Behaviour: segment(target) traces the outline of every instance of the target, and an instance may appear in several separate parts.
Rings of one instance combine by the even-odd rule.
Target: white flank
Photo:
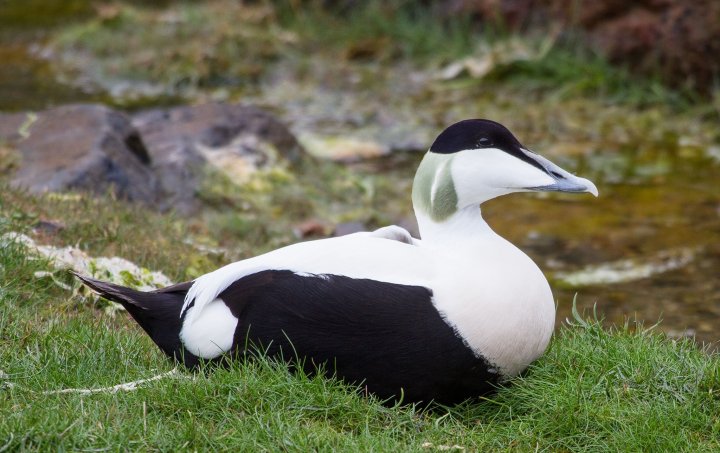
[[[231,349],[238,320],[223,301],[219,299],[215,299],[197,313],[192,324],[184,323],[179,336],[184,345],[192,354],[205,359],[211,359],[217,357]],[[193,315],[197,307],[191,307],[188,311],[188,316]]]

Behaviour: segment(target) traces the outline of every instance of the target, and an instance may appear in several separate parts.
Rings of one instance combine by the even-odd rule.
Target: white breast
[[[442,268],[448,274],[439,278],[433,290],[436,307],[476,353],[498,366],[503,376],[514,376],[523,370],[545,351],[554,329],[555,305],[549,285],[543,274],[530,258],[510,243],[495,235],[495,240],[487,241],[453,251],[445,250],[443,261],[449,265]]]

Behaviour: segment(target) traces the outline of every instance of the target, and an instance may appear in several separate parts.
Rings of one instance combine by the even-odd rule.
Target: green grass
[[[200,199],[212,209],[204,215],[208,230],[225,245],[242,250],[240,256],[245,257],[276,248],[297,240],[293,232],[295,227],[305,221],[317,221],[328,226],[327,234],[332,233],[332,226],[345,222],[359,222],[371,229],[386,225],[392,221],[408,215],[410,186],[412,181],[410,169],[407,165],[380,172],[374,171],[371,163],[369,168],[352,167],[310,159],[291,171],[278,167],[257,173],[246,183],[238,186],[229,178],[213,170],[207,175],[199,191]],[[411,160],[418,160],[423,156],[411,156]]]
[[[0,218],[1,234],[11,231],[32,235],[42,243],[58,246],[74,245],[94,256],[111,256],[132,257],[132,261],[149,269],[162,269],[173,281],[194,277],[188,273],[188,268],[194,264],[206,272],[218,265],[220,261],[213,261],[182,242],[191,235],[192,227],[171,215],[161,215],[138,206],[129,205],[109,196],[94,198],[73,193],[63,194],[54,194],[38,197],[10,188],[0,179]],[[44,222],[55,224],[59,227],[56,231],[46,232],[41,229],[33,233],[34,227]],[[139,230],[145,233],[141,235],[135,234]]]
[[[696,104],[700,99],[696,93],[670,88],[657,77],[649,76],[641,77],[632,75],[628,70],[620,66],[610,64],[604,57],[577,44],[558,43],[543,58],[529,62],[521,61],[500,68],[487,79],[497,83],[507,82],[521,90],[544,94],[563,99],[569,99],[580,96],[598,99],[607,104],[641,107],[656,105],[666,105],[681,110]]]
[[[298,33],[305,48],[322,52],[333,50],[350,59],[373,59],[387,62],[399,59],[407,59],[419,62],[430,62],[462,57],[472,52],[478,40],[483,36],[469,18],[455,17],[443,20],[434,8],[411,1],[385,2],[372,0],[344,8],[330,5],[323,6],[317,2],[309,2],[302,6],[294,6],[292,1],[273,1],[279,25]]]
[[[465,57],[477,57],[481,48],[501,48],[504,42],[519,37],[527,42],[529,48],[547,38],[547,34],[512,35],[498,25],[477,23],[459,16],[445,17],[434,7],[407,1],[392,2],[370,1],[357,3],[351,8],[332,8],[319,2],[273,1],[254,4],[243,4],[226,0],[205,2],[179,2],[166,9],[135,6],[121,3],[104,9],[104,13],[81,24],[70,25],[52,34],[51,47],[57,51],[58,69],[72,79],[79,72],[109,92],[120,81],[129,82],[149,99],[117,98],[112,102],[141,107],[143,102],[172,102],[221,88],[240,95],[251,93],[268,80],[275,63],[292,61],[300,75],[306,67],[333,61],[362,72],[364,65],[378,65],[400,74],[416,71],[429,73]],[[669,105],[681,109],[706,101],[694,92],[669,88],[658,76],[635,76],[586,47],[576,31],[565,30],[549,51],[538,57],[498,65],[489,76],[479,79],[462,79],[460,85],[494,91],[510,83],[516,96],[552,95],[568,99],[580,96],[603,99],[632,106]],[[432,80],[431,85],[443,85]]]
[[[548,352],[525,374],[489,398],[450,408],[387,407],[336,381],[289,373],[283,365],[264,360],[193,374],[186,372],[149,383],[132,392],[48,395],[43,392],[69,388],[96,388],[151,377],[174,368],[124,312],[110,316],[34,273],[48,268],[48,262],[31,258],[23,247],[10,244],[0,248],[0,414],[0,449],[8,451],[106,449],[112,450],[373,451],[430,451],[456,445],[470,451],[518,450],[523,451],[707,451],[720,449],[720,356],[702,351],[689,340],[672,340],[634,324],[607,330],[598,321],[577,319],[557,333]],[[116,251],[141,263],[178,276],[183,253],[178,247],[159,250],[149,246],[150,242],[177,239],[188,232],[182,224],[161,232],[155,227],[168,220],[111,200],[89,201],[81,199],[59,202],[4,190],[0,207],[0,235],[10,231],[26,231],[40,217],[69,211],[63,236],[45,240],[75,242],[95,252]],[[94,222],[83,220],[79,210],[96,210]]]

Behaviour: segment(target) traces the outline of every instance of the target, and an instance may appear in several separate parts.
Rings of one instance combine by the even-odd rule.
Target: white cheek
[[[466,206],[479,203],[501,195],[523,190],[528,187],[535,187],[553,184],[555,181],[543,171],[503,151],[495,149],[483,149],[458,152],[452,163],[451,171],[458,198],[459,206]]]
[[[194,319],[192,323],[185,323],[180,333],[180,339],[187,350],[198,357],[208,359],[214,358],[230,350],[232,346],[234,334],[237,326],[238,320],[232,313],[225,303],[220,299],[215,299],[202,309]],[[196,309],[192,306],[188,311],[188,315]]]

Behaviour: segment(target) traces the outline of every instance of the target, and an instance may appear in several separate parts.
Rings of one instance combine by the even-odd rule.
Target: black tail
[[[187,282],[148,292],[144,292],[114,284],[93,279],[70,271],[86,285],[107,299],[119,303],[124,307],[164,353],[189,367],[196,366],[198,358],[183,348],[179,336],[182,325],[182,320],[180,316],[184,298],[193,282]]]

